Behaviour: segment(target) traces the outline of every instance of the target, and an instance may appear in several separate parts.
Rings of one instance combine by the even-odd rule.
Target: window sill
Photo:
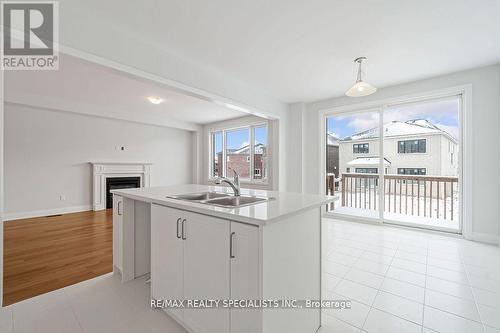
[[[240,180],[240,184],[242,188],[257,189],[268,190],[272,190],[272,186],[270,181],[269,180],[260,182],[261,181],[256,181]],[[208,179],[207,182],[210,185],[216,185],[213,178],[212,179]]]
[[[266,186],[270,184],[269,180],[263,181],[253,181],[242,179],[240,179],[240,184],[258,185],[262,185]],[[208,179],[209,184],[210,183],[214,183],[215,181],[214,177],[213,178]],[[231,177],[228,178],[231,180]]]

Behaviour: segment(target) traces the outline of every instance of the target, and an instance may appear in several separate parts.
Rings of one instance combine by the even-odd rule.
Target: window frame
[[[369,154],[369,143],[356,143],[354,144],[353,145],[353,154]],[[362,150],[364,151],[360,151],[360,148],[363,147]],[[365,149],[365,145],[366,147],[366,152]]]
[[[378,174],[378,168],[371,168],[373,167],[368,168],[364,167],[365,168],[355,168],[355,173],[373,174]],[[375,169],[375,172],[370,172],[373,171],[374,171]],[[364,172],[367,171],[369,172]],[[371,171],[368,171],[369,170]]]
[[[226,164],[227,162],[227,133],[235,130],[248,129],[249,131],[249,155],[247,159],[249,158],[249,178],[240,179],[241,183],[265,185],[269,185],[271,181],[271,160],[270,151],[271,141],[270,124],[267,122],[260,122],[246,125],[212,129],[208,131],[208,137],[210,145],[209,150],[209,164],[208,181],[214,181],[215,178],[214,173],[214,163],[213,158],[215,155],[214,138],[214,134],[218,133],[222,133],[222,159],[220,167],[222,171],[222,177],[228,177]],[[259,178],[255,178],[256,176],[254,172],[255,154],[255,129],[265,127],[267,131],[266,144],[267,148],[266,152],[267,170],[265,179]],[[260,175],[262,177],[262,169]],[[228,176],[232,178],[232,174]]]
[[[427,140],[428,139],[425,138],[421,139],[414,139],[398,140],[397,143],[397,150],[398,154],[426,154],[427,152]],[[417,141],[417,152],[407,151],[405,144],[405,143],[410,142],[415,142],[413,141]],[[421,145],[420,144],[421,141],[423,141],[425,150],[423,152],[419,151]],[[401,145],[402,142],[403,144],[403,151],[400,151]]]
[[[404,167],[406,168],[397,168],[397,174],[400,175],[410,175],[423,176],[427,175],[427,168],[410,168]],[[400,170],[418,170],[418,172],[417,174],[407,173],[401,173]],[[423,174],[422,172],[423,169]]]

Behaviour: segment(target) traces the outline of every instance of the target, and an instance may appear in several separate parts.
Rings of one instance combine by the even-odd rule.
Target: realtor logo
[[[1,2],[2,16],[1,69],[6,70],[51,70],[58,69],[58,3],[54,1],[26,2],[17,2],[8,1]]]

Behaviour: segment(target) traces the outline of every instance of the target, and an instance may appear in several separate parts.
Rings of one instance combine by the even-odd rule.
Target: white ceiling
[[[253,0],[184,0],[146,1],[98,0],[86,0],[85,5],[90,13],[100,16],[123,31],[141,35],[146,40],[174,54],[215,69],[261,88],[268,94],[286,102],[311,101],[341,95],[353,82],[355,75],[353,59],[359,56],[367,56],[366,80],[378,87],[382,87],[500,62],[500,0],[421,0],[417,1],[383,0],[348,1],[342,0]]]
[[[202,124],[245,116],[245,113],[227,108],[220,105],[175,91],[162,84],[141,79],[94,64],[68,55],[61,55],[58,71],[5,71],[5,97],[6,101],[81,113],[90,113],[103,116],[126,119],[166,126],[179,127],[187,129],[194,129],[193,124]],[[148,95],[161,97],[164,101],[158,105],[154,105],[147,100]]]

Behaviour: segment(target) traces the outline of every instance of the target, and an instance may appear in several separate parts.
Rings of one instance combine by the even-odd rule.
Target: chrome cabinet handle
[[[233,253],[235,253],[234,248],[235,241],[234,240],[235,232],[232,232],[230,236],[230,259],[235,258],[235,254]]]
[[[182,239],[185,240],[187,239],[185,232],[185,225],[186,219],[183,219],[182,222]]]
[[[176,231],[176,237],[180,239],[181,237],[181,235],[179,233],[180,226],[179,226],[181,219],[182,218],[178,218],[177,220]]]
[[[117,214],[119,215],[123,215],[123,211],[120,211],[120,204],[123,204],[123,201],[118,201],[117,204]]]

